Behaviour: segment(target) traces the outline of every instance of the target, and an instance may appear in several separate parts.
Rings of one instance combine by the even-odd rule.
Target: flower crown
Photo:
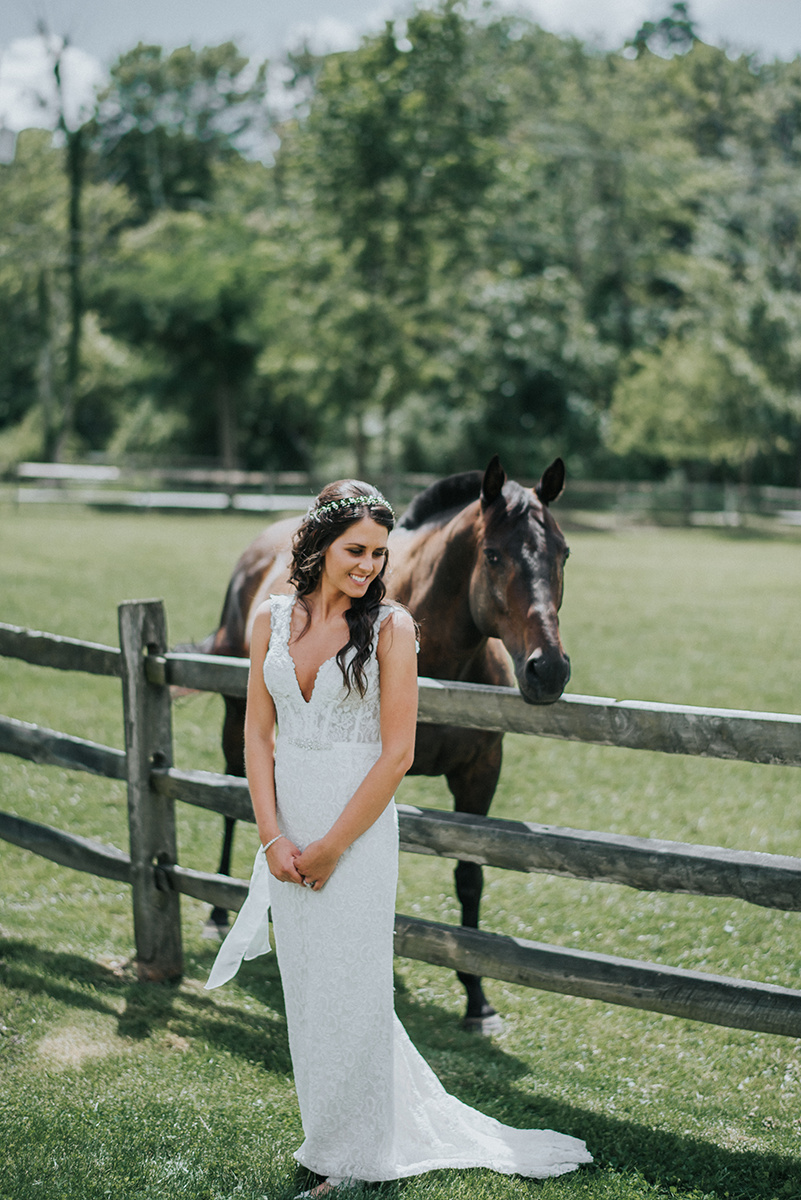
[[[367,496],[348,496],[332,500],[310,510],[308,515],[313,518],[318,518],[326,514],[342,509],[352,507],[382,507],[387,509],[394,520],[395,514],[389,502],[381,495],[375,496],[369,495]]]

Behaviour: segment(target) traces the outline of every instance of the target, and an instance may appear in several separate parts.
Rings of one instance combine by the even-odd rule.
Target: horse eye
[[[564,560],[565,561],[569,560],[570,554],[571,552],[569,547],[566,547],[565,551]]]
[[[487,548],[483,551],[486,559],[489,564],[494,566],[499,564],[501,557],[497,550]]]

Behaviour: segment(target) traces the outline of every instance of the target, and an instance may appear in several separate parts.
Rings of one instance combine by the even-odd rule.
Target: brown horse
[[[564,564],[569,553],[564,538],[547,506],[563,491],[565,472],[562,459],[555,459],[532,490],[508,480],[496,455],[483,475],[475,471],[441,480],[416,497],[390,538],[389,594],[409,607],[420,627],[419,673],[423,676],[482,684],[517,686],[527,703],[546,704],[559,700],[570,676],[570,664],[561,644],[557,615],[562,599]],[[413,774],[445,775],[458,812],[487,815],[501,769],[502,733],[423,724],[418,726]],[[273,524],[252,543],[239,560],[228,588],[218,631],[204,648],[215,654],[246,656],[255,607],[271,593],[290,591],[287,574],[296,519]],[[226,696],[223,746],[228,772],[243,776],[244,700]],[[480,865],[459,861],[454,877],[465,925],[477,927],[483,875]],[[467,994],[466,1025],[489,1031],[500,1022],[487,1001],[478,977],[459,973]],[[227,820],[220,872],[229,874],[233,821]],[[228,913],[214,909],[209,927],[225,927]]]

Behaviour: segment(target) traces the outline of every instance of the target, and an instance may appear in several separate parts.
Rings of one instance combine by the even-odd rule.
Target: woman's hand
[[[337,865],[342,852],[332,848],[328,841],[321,839],[309,844],[299,856],[295,858],[295,866],[299,874],[303,877],[304,885],[319,891],[331,876]]]
[[[303,879],[296,866],[296,861],[300,855],[300,849],[286,837],[282,836],[270,846],[265,855],[270,872],[276,879],[282,882],[291,882],[302,885]]]

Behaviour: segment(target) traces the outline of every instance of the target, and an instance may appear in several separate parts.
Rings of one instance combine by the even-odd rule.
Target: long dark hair
[[[290,580],[306,613],[306,623],[299,636],[303,636],[309,628],[311,614],[305,598],[316,590],[322,574],[326,552],[330,545],[350,527],[366,516],[391,532],[395,523],[394,513],[386,500],[374,486],[358,480],[346,479],[331,483],[322,490],[302,522],[294,537]],[[344,614],[349,630],[349,640],[335,656],[349,692],[354,685],[363,698],[367,687],[365,666],[372,650],[375,621],[386,590],[383,579],[388,563],[388,554],[379,574],[372,580],[364,596],[352,599],[350,607]],[[356,650],[351,659],[347,661],[350,649]]]

